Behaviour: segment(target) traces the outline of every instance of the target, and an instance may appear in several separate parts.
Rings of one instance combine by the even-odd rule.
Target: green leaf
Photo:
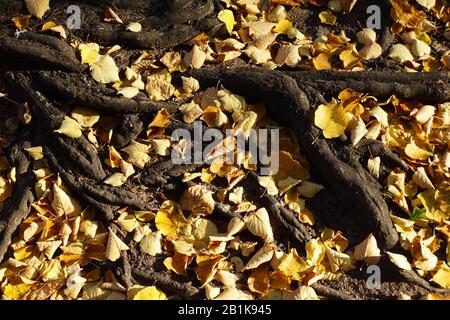
[[[413,210],[413,212],[410,218],[410,220],[415,221],[423,216],[426,212],[426,208],[418,209],[420,208],[415,207]]]

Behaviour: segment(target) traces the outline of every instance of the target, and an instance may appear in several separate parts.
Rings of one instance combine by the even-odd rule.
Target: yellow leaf
[[[361,59],[357,53],[350,49],[351,50],[345,50],[341,52],[339,56],[343,63],[345,69],[350,69],[356,65]]]
[[[80,44],[78,48],[79,48],[81,56],[81,64],[86,64],[86,63],[90,65],[94,64],[97,60],[99,53],[100,48],[98,44],[96,43],[87,43],[85,44]]]
[[[263,296],[267,295],[269,291],[270,285],[270,281],[268,269],[269,269],[269,264],[265,264],[253,270],[247,281],[250,291],[261,294]]]
[[[333,272],[337,272],[338,270],[342,270],[345,272],[350,270],[354,268],[353,261],[352,263],[352,259],[349,255],[337,251],[327,247],[325,247],[326,249],[326,255],[330,264],[331,270]]]
[[[65,116],[64,119],[61,124],[60,128],[54,131],[54,132],[62,134],[74,139],[77,138],[81,137],[82,133],[82,128],[80,124],[75,120],[69,117]]]
[[[377,244],[375,237],[371,233],[366,239],[355,247],[354,252],[354,258],[358,261],[364,261],[368,265],[373,265],[378,263],[380,259],[380,251]]]
[[[27,284],[23,283],[17,285],[7,284],[3,289],[3,294],[9,298],[13,300],[20,300],[29,290],[31,286],[31,284]]]
[[[332,25],[333,25],[336,23],[337,19],[337,17],[333,15],[331,11],[329,10],[325,10],[320,13],[319,16],[321,23]]]
[[[4,179],[1,175],[0,178],[0,203],[2,202],[11,196],[12,192],[12,183],[8,180]]]
[[[136,96],[139,92],[139,89],[135,87],[124,87],[117,91],[117,94],[120,94],[127,98],[132,98]]]
[[[114,173],[110,176],[106,178],[103,182],[104,183],[112,186],[117,187],[121,186],[126,182],[127,178],[124,174],[120,172],[115,172],[117,173]]]
[[[37,147],[24,148],[25,152],[26,150],[34,160],[39,160],[43,158],[43,148],[40,146],[35,146]]]
[[[158,230],[160,230],[163,235],[168,236],[177,233],[177,231],[186,225],[186,219],[183,214],[179,205],[172,201],[166,200],[161,206],[155,218],[155,223]]]
[[[25,0],[26,5],[28,10],[30,14],[40,19],[42,19],[42,18],[46,11],[48,11],[50,8],[49,4],[49,0]]]
[[[27,15],[23,16],[18,16],[11,19],[14,23],[16,27],[19,31],[24,31],[27,27],[28,29],[30,15]]]
[[[154,286],[149,286],[143,288],[136,292],[132,299],[135,300],[167,300],[167,298],[165,294],[156,287]]]
[[[284,19],[278,22],[274,30],[274,32],[284,34],[286,34],[289,29],[293,27],[292,22],[288,20]]]
[[[332,66],[330,60],[331,55],[327,52],[323,52],[313,59],[313,63],[316,70],[328,70],[332,69]]]
[[[122,151],[128,154],[128,156],[127,161],[134,165],[135,166],[141,169],[143,169],[147,163],[151,160],[150,156],[148,155],[149,147],[146,145],[133,140],[132,140],[129,145],[123,148],[122,147]]]
[[[315,116],[314,121],[316,126],[323,130],[324,138],[330,139],[339,137],[343,134],[347,126],[349,121],[348,116],[341,104],[331,103],[329,104],[321,104],[315,112]]]
[[[392,252],[386,252],[391,262],[398,267],[405,270],[412,270],[411,266],[406,257],[400,254],[390,253]]]
[[[169,72],[165,69],[161,71],[152,74],[147,77],[147,81],[145,89],[151,100],[158,101],[168,100],[173,95],[175,91],[175,87],[171,83],[172,78]]]
[[[115,261],[119,259],[120,257],[120,252],[123,251],[129,250],[129,247],[112,231],[109,227],[109,233],[107,245],[106,250],[106,258],[111,261]]]
[[[260,185],[266,189],[268,195],[278,195],[278,189],[272,176],[258,176],[258,182]]]
[[[83,107],[76,107],[71,113],[71,117],[76,120],[81,126],[86,127],[91,127],[93,126],[99,121],[100,117],[100,113],[97,111],[91,108]]]
[[[273,233],[268,213],[265,208],[259,208],[256,212],[248,214],[244,219],[245,224],[247,228],[250,232],[256,236],[260,237],[265,240],[269,241],[273,240]]]
[[[202,283],[202,287],[209,283],[214,277],[216,273],[218,268],[219,262],[223,260],[225,257],[221,255],[198,255],[196,258],[197,265],[196,274],[198,280]]]
[[[407,144],[404,151],[405,151],[406,155],[411,158],[417,160],[425,160],[429,157],[433,155],[433,153],[418,146],[413,142],[412,142],[408,144]]]
[[[169,148],[171,143],[169,139],[152,139],[151,142],[152,149],[153,149],[155,153],[161,156],[166,156],[170,155]]]
[[[218,20],[224,23],[228,32],[231,34],[236,23],[234,16],[232,11],[227,9],[223,9],[225,10],[221,10],[218,14]]]
[[[130,22],[126,28],[126,30],[133,32],[140,32],[142,29],[142,25],[138,22]]]
[[[170,257],[166,258],[163,262],[167,269],[172,271],[179,275],[186,276],[187,274],[187,268],[188,264],[191,260],[191,258],[187,255],[180,253],[176,251],[173,257]]]
[[[205,215],[209,214],[213,212],[215,206],[215,202],[212,196],[212,192],[204,185],[196,185],[188,188],[183,194],[180,200],[181,205],[183,210],[191,211],[195,215]]]
[[[161,240],[161,232],[159,231],[155,231],[157,232],[152,232],[148,234],[141,240],[140,245],[140,250],[144,253],[146,253],[152,256],[154,256],[160,253],[162,253]]]
[[[90,67],[92,77],[97,81],[101,83],[109,83],[117,81],[120,81],[119,74],[119,68],[117,67],[113,58],[107,55],[99,55],[94,63]]]
[[[57,280],[63,277],[63,270],[61,265],[61,261],[56,259],[52,259],[44,262],[41,266],[39,271],[42,277],[42,280],[45,282]]]
[[[66,32],[63,26],[57,24],[51,21],[45,23],[44,24],[41,29],[43,31],[50,30],[59,34],[62,38],[66,39],[67,37]]]
[[[203,65],[205,63],[206,57],[207,56],[205,51],[201,49],[198,45],[194,45],[191,51],[186,54],[183,60],[184,63],[186,67],[191,67],[195,69],[200,69]]]
[[[304,272],[308,268],[307,264],[298,254],[295,248],[290,250],[289,254],[286,254],[282,257],[277,269],[283,272],[286,276],[291,278],[294,280],[301,280],[300,273]]]
[[[183,114],[183,121],[187,123],[191,123],[193,122],[200,117],[203,113],[203,111],[198,104],[197,104],[193,101],[189,102],[191,103],[183,104],[179,109]]]
[[[51,203],[51,205],[55,212],[58,216],[67,215],[65,216],[70,215],[74,213],[75,211],[75,207],[73,201],[67,194],[64,190],[62,190],[56,183],[54,184],[53,185],[53,199]]]
[[[257,268],[258,267],[264,263],[269,261],[272,259],[274,252],[273,247],[269,244],[265,244],[260,250],[256,252],[254,256],[250,259],[241,271]]]
[[[155,127],[160,128],[166,128],[170,123],[170,115],[167,110],[163,108],[164,109],[159,110],[157,114],[150,124],[149,123],[149,128]]]

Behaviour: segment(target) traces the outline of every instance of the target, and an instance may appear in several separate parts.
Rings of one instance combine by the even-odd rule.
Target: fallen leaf
[[[316,126],[323,130],[323,135],[328,139],[336,138],[342,135],[346,128],[349,121],[348,116],[341,104],[332,103],[328,104],[321,104],[315,112],[314,122]]]
[[[14,22],[15,26],[19,31],[23,31],[28,28],[30,15],[25,15],[23,16],[18,16],[11,19]]]
[[[285,64],[290,67],[294,67],[300,62],[301,58],[299,54],[299,45],[293,45],[287,44],[289,45],[281,45],[277,52],[277,54],[274,60],[275,63],[281,66],[281,65]]]
[[[355,247],[354,252],[354,258],[358,261],[364,261],[366,265],[374,265],[379,263],[380,257],[380,251],[377,245],[377,242],[372,233],[367,238]]]
[[[51,205],[55,212],[58,216],[67,215],[65,216],[70,215],[74,213],[75,211],[75,207],[73,203],[73,201],[56,183],[54,184],[53,185],[53,199],[51,203]]]
[[[336,23],[337,19],[338,18],[334,15],[332,13],[330,10],[326,10],[321,12],[320,11],[319,18],[321,22],[322,23],[330,25],[334,25]]]
[[[101,83],[109,83],[117,81],[120,81],[119,74],[119,70],[115,63],[114,59],[107,55],[99,55],[94,63],[90,65],[91,74],[93,78],[97,81]]]
[[[108,228],[109,232],[109,234],[106,249],[106,258],[111,261],[115,261],[119,259],[121,255],[121,251],[125,251],[130,249],[129,248],[111,229],[112,228]]]
[[[116,187],[120,187],[121,186],[127,181],[127,177],[122,173],[120,172],[116,172],[111,175],[104,180],[103,183]]]
[[[185,55],[184,59],[184,63],[187,67],[191,67],[195,69],[200,69],[203,65],[205,62],[206,58],[206,54],[199,46],[195,45],[194,45],[191,51]]]
[[[231,34],[236,23],[234,16],[232,11],[227,9],[223,9],[225,10],[221,10],[218,14],[218,20],[224,23],[229,34],[230,33]]]
[[[442,287],[445,288],[449,288],[450,286],[450,268],[444,264],[443,264],[434,275],[432,279],[432,281],[436,282],[438,284]]]
[[[59,34],[62,38],[66,39],[67,37],[66,31],[62,25],[58,25],[55,23],[51,21],[44,23],[41,28],[42,31],[50,30]]]
[[[214,209],[215,202],[212,196],[212,192],[202,185],[197,185],[188,188],[183,194],[180,200],[180,203],[184,211],[185,210],[190,211],[195,215],[204,215],[212,213]]]
[[[34,160],[39,160],[43,158],[44,157],[43,153],[43,149],[41,146],[38,146],[34,147],[24,148],[25,152],[26,150]]]
[[[141,289],[136,292],[133,297],[132,300],[167,300],[167,298],[165,294],[155,286],[149,286]]]
[[[87,127],[85,128],[93,127],[100,119],[100,113],[96,110],[91,108],[83,107],[76,107],[71,113],[71,117],[77,121],[82,127]]]
[[[405,45],[401,44],[396,44],[391,47],[391,49],[389,53],[389,57],[396,61],[400,63],[403,63],[409,61],[414,61],[414,58],[410,51]]]
[[[158,230],[160,230],[163,235],[168,236],[176,233],[180,229],[186,225],[186,219],[183,214],[179,205],[172,201],[165,201],[161,206],[155,218],[155,223]]]
[[[142,25],[138,22],[131,22],[127,25],[126,30],[133,32],[140,32],[142,29]]]
[[[81,43],[78,48],[80,51],[81,59],[81,64],[87,64],[91,65],[95,63],[97,60],[99,56],[99,52],[100,48],[98,44],[96,43]]]
[[[107,22],[114,22],[119,24],[123,24],[123,22],[121,18],[111,9],[113,8],[108,7],[106,12],[106,16],[104,20]]]
[[[429,158],[429,157],[433,155],[433,153],[418,146],[413,142],[406,144],[405,150],[404,150],[407,156],[413,159],[418,160],[425,160]]]
[[[265,240],[269,241],[273,241],[273,233],[268,213],[265,208],[260,208],[255,212],[248,214],[244,219],[245,224],[248,230],[253,234],[260,237]]]
[[[139,168],[143,169],[147,163],[151,160],[150,156],[148,155],[149,149],[150,148],[146,145],[133,140],[132,140],[130,144],[127,146],[121,149],[124,152],[128,154],[128,156],[127,161]]]
[[[271,260],[273,256],[273,247],[269,244],[265,244],[261,249],[257,251],[247,263],[241,271],[250,270],[250,269],[254,269],[267,262]]]
[[[45,12],[49,10],[50,8],[49,4],[49,0],[25,0],[25,3],[30,14],[40,19],[44,16]]]
[[[75,139],[81,137],[82,133],[82,126],[75,120],[65,115],[64,119],[61,124],[60,128],[56,130],[54,130],[54,132],[62,134]]]
[[[391,262],[395,265],[401,269],[408,270],[412,270],[411,266],[406,257],[400,254],[390,253],[392,252],[386,252]]]
[[[144,253],[146,253],[152,256],[156,256],[158,254],[162,253],[161,238],[161,232],[159,231],[155,231],[157,232],[152,232],[148,234],[141,240],[140,245],[140,250]]]

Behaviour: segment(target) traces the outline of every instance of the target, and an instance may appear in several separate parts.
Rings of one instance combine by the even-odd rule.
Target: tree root
[[[386,99],[393,95],[403,99],[420,99],[420,101],[435,103],[442,103],[450,100],[450,77],[447,72],[412,73],[398,72],[393,72],[389,73],[374,71],[348,72],[322,71],[310,71],[306,72],[298,71],[287,71],[283,72],[297,81],[298,85],[302,88],[306,85],[310,85],[320,92],[325,92],[330,96],[334,96],[344,89],[348,88],[384,99]]]
[[[84,67],[80,65],[79,61],[76,58],[72,48],[67,43],[49,35],[39,34],[32,32],[27,32],[16,38],[12,33],[5,33],[0,35],[0,57],[3,61],[5,66],[13,66],[13,69],[26,69],[31,67],[31,69],[40,69],[44,68],[59,69],[70,71],[82,71]]]
[[[106,87],[93,81],[91,77],[75,74],[66,73],[59,71],[40,71],[33,74],[33,76],[36,80],[38,85],[42,87],[43,92],[47,93],[54,98],[64,101],[70,105],[81,105],[94,108],[107,114],[122,114],[148,112],[157,111],[163,108],[173,112],[179,107],[175,104],[166,102],[156,102],[152,101],[146,97],[143,99],[130,99],[118,96],[115,90]],[[78,89],[81,87],[85,88],[82,90]]]
[[[317,284],[312,285],[313,289],[315,290],[318,295],[323,296],[329,299],[330,300],[354,300],[351,296],[323,284],[315,283]]]
[[[0,214],[0,262],[2,262],[12,241],[13,234],[15,233],[23,219],[27,217],[31,209],[31,205],[34,200],[34,176],[32,172],[27,172],[17,177],[17,180],[14,186],[12,198],[8,200]]]

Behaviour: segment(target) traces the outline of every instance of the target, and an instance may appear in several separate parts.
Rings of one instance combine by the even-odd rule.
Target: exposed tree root
[[[130,99],[118,96],[115,90],[106,87],[93,81],[91,77],[83,76],[76,74],[65,73],[60,71],[42,71],[32,74],[43,91],[60,100],[65,101],[66,104],[81,105],[94,108],[108,114],[121,114],[147,112],[156,111],[164,107],[169,111],[175,111],[177,107],[175,104],[166,102],[153,102],[146,97],[141,99]],[[82,86],[83,90],[78,89]]]
[[[450,78],[447,72],[412,73],[398,72],[390,72],[390,73],[375,71],[347,72],[323,71],[310,71],[306,72],[290,71],[284,72],[297,81],[298,85],[302,88],[306,85],[309,85],[321,92],[325,92],[330,96],[334,96],[344,89],[349,88],[380,98],[389,98],[392,94],[403,99],[420,99],[420,101],[434,103],[442,103],[450,100]]]
[[[332,288],[322,284],[317,283],[313,285],[312,286],[318,295],[326,297],[331,300],[353,300],[353,297],[348,295],[349,294],[344,293]]]
[[[12,241],[13,236],[23,219],[27,217],[31,209],[31,205],[35,198],[34,193],[34,176],[32,172],[27,172],[17,177],[17,180],[14,186],[13,195],[4,206],[4,209],[0,213],[0,261],[3,261],[8,248]]]
[[[3,33],[0,36],[0,58],[5,64],[14,65],[16,69],[27,68],[35,69],[50,68],[62,69],[69,71],[81,71],[83,68],[76,57],[72,48],[67,43],[49,35],[39,34],[31,32],[27,32],[17,38],[13,34]]]

